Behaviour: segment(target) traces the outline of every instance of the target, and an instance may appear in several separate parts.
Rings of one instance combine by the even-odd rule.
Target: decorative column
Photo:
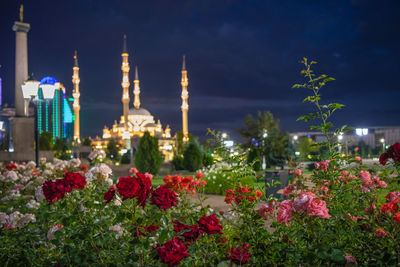
[[[21,4],[20,13],[20,21],[15,21],[12,29],[16,34],[15,70],[15,98],[16,116],[10,118],[10,139],[9,152],[13,152],[8,155],[8,160],[16,160],[20,161],[25,160],[34,160],[35,156],[34,145],[34,118],[28,117],[30,114],[25,114],[24,101],[22,89],[22,85],[28,78],[28,58],[27,35],[30,29],[30,24],[23,22],[23,7]]]
[[[187,90],[188,84],[187,70],[186,69],[185,55],[183,55],[182,72],[181,70],[182,76],[181,81],[182,91],[181,96],[182,100],[182,104],[181,108],[182,112],[182,125],[183,135],[184,137],[183,139],[186,143],[189,139],[188,138],[188,110],[189,108],[188,103],[188,99],[189,95]]]
[[[80,96],[79,85],[80,81],[79,74],[79,70],[77,52],[75,49],[74,59],[74,63],[72,80],[73,84],[73,96],[74,100],[73,104],[73,108],[75,116],[74,127],[74,135],[73,139],[78,142],[80,142],[80,105],[79,100]]]
[[[141,108],[140,107],[140,90],[139,81],[138,72],[138,68],[136,65],[135,69],[135,73],[134,88],[134,92],[133,90],[134,96],[134,107],[137,109]]]
[[[27,34],[30,29],[30,24],[23,22],[23,18],[22,11],[23,9],[21,5],[20,16],[20,21],[15,21],[12,30],[16,32],[16,39],[15,62],[15,99],[16,115],[17,117],[28,116],[28,114],[24,114],[24,100],[21,86],[28,78],[28,59]]]
[[[123,47],[122,58],[122,64],[121,69],[123,74],[122,81],[121,85],[123,89],[122,101],[123,105],[123,115],[125,119],[125,125],[127,125],[129,108],[129,100],[130,102],[129,93],[129,85],[130,87],[129,78],[129,70],[130,70],[128,58],[129,54],[128,55],[127,48],[126,35],[124,35]]]

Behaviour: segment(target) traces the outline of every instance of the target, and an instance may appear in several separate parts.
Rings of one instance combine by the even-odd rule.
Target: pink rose
[[[342,171],[342,176],[346,176],[350,173],[348,171]]]
[[[302,173],[301,169],[298,169],[293,173],[298,176],[302,175]]]
[[[379,182],[378,180],[378,186],[384,188],[388,187],[387,186],[386,182],[380,180]]]
[[[355,158],[357,161],[361,161],[361,157],[357,156],[355,156]]]
[[[318,199],[314,198],[310,200],[307,208],[307,212],[309,216],[315,216],[323,218],[329,218],[332,217],[328,214],[329,210],[326,206],[326,205],[325,201]]]
[[[363,182],[364,186],[368,186],[372,184],[371,176],[369,172],[367,171],[360,171],[359,174],[361,177],[360,181],[361,180]]]
[[[345,256],[346,262],[349,263],[353,263],[357,265],[358,264],[354,256],[348,253],[346,253]]]
[[[267,219],[271,213],[273,213],[275,210],[275,208],[272,202],[264,204],[263,204],[259,210],[258,211],[260,217]]]
[[[300,195],[295,198],[293,202],[293,206],[295,210],[299,213],[301,213],[306,210],[309,202],[312,198],[315,198],[315,194],[314,194],[310,192],[301,192]]]
[[[136,173],[140,172],[136,169],[138,168],[131,168],[129,171],[129,173],[134,173],[132,174],[136,175]]]
[[[291,200],[286,200],[282,201],[279,208],[277,217],[278,223],[279,223],[286,222],[284,223],[288,226],[290,221],[292,220],[293,214],[293,201]]]
[[[366,193],[370,192],[370,189],[368,187],[364,187],[364,185],[361,190],[362,193]]]
[[[296,191],[296,186],[292,185],[289,185],[285,187],[283,191],[283,195],[288,196],[292,194],[295,189]]]
[[[384,237],[387,236],[387,233],[383,230],[380,228],[376,230],[376,235],[380,237]]]

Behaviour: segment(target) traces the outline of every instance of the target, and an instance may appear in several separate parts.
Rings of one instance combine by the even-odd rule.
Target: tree
[[[299,139],[298,148],[299,153],[300,151],[300,158],[303,160],[309,160],[308,155],[316,155],[318,154],[319,148],[318,146],[311,138],[307,137],[303,137]]]
[[[49,132],[44,132],[40,135],[39,140],[39,150],[44,150],[44,151],[48,150],[52,150],[53,146],[53,141],[52,134]]]
[[[91,146],[92,145],[92,141],[90,137],[86,137],[88,138],[83,139],[82,144],[84,146]]]
[[[182,155],[174,155],[174,157],[172,161],[172,164],[175,170],[183,170],[184,168],[184,160]]]
[[[255,119],[251,114],[247,115],[244,121],[245,127],[238,130],[238,132],[245,140],[244,146],[248,148],[255,148],[260,150],[261,157],[265,157],[267,166],[276,165],[282,165],[288,156],[288,147],[289,137],[288,133],[280,131],[279,120],[275,120],[272,113],[268,111],[263,112],[259,111]]]
[[[145,132],[141,138],[134,158],[136,168],[142,173],[147,172],[153,174],[158,174],[158,172],[162,163],[162,158],[159,149],[158,144],[158,140],[154,137],[151,136],[149,132]]]
[[[254,148],[251,148],[248,154],[247,159],[247,164],[252,165],[253,170],[257,172],[258,171],[261,169],[260,154],[260,153],[259,149],[257,149],[253,147]]]
[[[193,142],[192,142],[187,145],[187,146],[183,154],[184,158],[184,165],[185,169],[190,171],[192,172],[197,170],[200,168],[202,161],[202,155],[200,150],[197,144]]]
[[[67,139],[63,138],[59,138],[57,139],[56,139],[54,144],[53,149],[55,152],[55,157],[59,158],[64,160],[69,159],[69,155],[68,155],[67,151],[69,147]]]
[[[116,161],[119,155],[119,151],[118,144],[114,139],[110,139],[107,145],[106,152],[106,156],[111,159]]]

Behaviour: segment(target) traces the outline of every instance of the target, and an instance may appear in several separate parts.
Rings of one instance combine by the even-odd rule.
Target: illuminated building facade
[[[59,83],[54,77],[47,76],[40,80],[38,99],[44,99],[43,92],[46,92],[45,88],[49,86],[55,87],[54,95],[51,100],[39,101],[37,106],[38,108],[37,112],[38,120],[38,131],[40,135],[44,132],[49,132],[52,134],[53,140],[60,138],[71,138],[74,118],[70,105],[71,99],[67,99],[66,94],[66,90],[63,84]]]
[[[131,148],[135,151],[140,139],[146,131],[158,139],[159,144],[159,148],[163,155],[165,160],[172,160],[175,146],[175,140],[171,135],[171,128],[167,125],[164,129],[160,121],[160,120],[155,121],[154,116],[146,109],[141,107],[140,96],[140,83],[137,65],[135,68],[135,75],[133,92],[134,98],[133,103],[133,107],[129,109],[129,84],[129,54],[127,50],[126,37],[124,34],[123,52],[122,55],[122,64],[121,68],[122,72],[122,96],[123,112],[120,118],[119,122],[115,121],[111,128],[104,126],[102,138],[96,137],[93,141],[94,146],[99,149],[105,149],[110,139],[115,139],[120,145],[120,147]]]

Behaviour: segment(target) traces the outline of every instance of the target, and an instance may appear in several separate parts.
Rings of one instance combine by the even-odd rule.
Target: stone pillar
[[[10,117],[10,128],[14,149],[14,155],[22,155],[15,158],[9,158],[15,160],[34,160],[34,132],[35,128],[34,123],[34,118],[30,117]]]
[[[24,117],[24,102],[21,84],[28,79],[28,55],[27,38],[27,34],[30,29],[30,24],[21,22],[16,20],[12,28],[16,33],[16,39],[15,62],[15,99],[16,117]]]

